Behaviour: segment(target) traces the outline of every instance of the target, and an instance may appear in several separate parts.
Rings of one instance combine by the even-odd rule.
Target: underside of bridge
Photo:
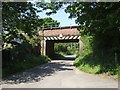
[[[54,54],[54,44],[57,43],[72,43],[70,42],[75,43],[77,43],[75,42],[79,43],[79,52],[81,52],[82,46],[81,47],[82,43],[79,39],[72,39],[74,40],[70,39],[72,40],[42,40],[41,43],[41,53],[42,55],[46,55],[50,57]]]
[[[54,44],[57,43],[69,43],[73,42],[71,43],[78,42],[79,42],[79,39],[74,39],[76,40],[58,40],[54,41],[50,40],[51,41],[46,41],[46,54],[47,56],[52,57],[54,53]]]
[[[77,42],[79,43],[79,51],[80,53],[83,46],[83,44],[81,40],[80,39],[79,31],[77,27],[70,27],[72,28],[68,27],[63,27],[61,28],[47,29],[40,31],[39,33],[43,38],[41,41],[41,48],[40,52],[41,50],[41,55],[46,55],[50,57],[54,54],[54,44],[57,43],[69,43],[74,42],[72,43]]]

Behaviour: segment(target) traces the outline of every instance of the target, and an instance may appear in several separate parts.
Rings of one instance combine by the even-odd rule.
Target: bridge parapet
[[[79,33],[78,26],[73,26],[69,27],[62,27],[50,28],[46,28],[41,31],[39,31],[39,35],[45,38],[42,39],[47,40],[60,40],[73,39],[79,39],[80,37],[79,38]]]
[[[80,49],[79,47],[80,51],[82,46],[80,38],[80,33],[78,27],[79,26],[73,26],[69,27],[63,27],[51,28],[47,28],[40,31],[39,30],[39,35],[44,38],[41,40],[41,45],[40,43],[41,47],[41,55],[46,55],[51,56],[52,53],[54,53],[54,43],[64,42],[62,43],[67,42],[78,42],[80,47]]]
[[[72,35],[70,36],[75,35],[79,35],[79,31],[77,26],[75,27],[76,26],[72,27],[67,27],[55,28],[49,29],[51,28],[45,29],[44,29],[41,31],[39,31],[39,35],[44,36],[59,36],[60,34],[64,36],[68,35],[68,36]]]

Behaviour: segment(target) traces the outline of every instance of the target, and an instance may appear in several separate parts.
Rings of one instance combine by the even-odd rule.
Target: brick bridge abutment
[[[47,28],[39,31],[39,34],[42,38],[40,45],[41,45],[41,50],[40,48],[41,55],[43,55],[52,56],[54,52],[54,43],[59,43],[74,42],[78,42],[79,44],[79,54],[80,54],[83,48],[83,44],[81,40],[80,39],[80,34],[78,28],[78,26],[72,26],[70,27],[62,27],[58,28],[60,27],[52,28]]]

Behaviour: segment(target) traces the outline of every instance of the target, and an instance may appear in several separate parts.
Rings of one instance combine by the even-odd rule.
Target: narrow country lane
[[[69,59],[72,57],[68,57],[68,60],[53,60],[53,61],[43,65],[42,66],[38,66],[32,69],[26,71],[22,73],[20,73],[16,75],[14,75],[3,81],[2,88],[118,88],[118,82],[115,80],[107,78],[100,77],[95,75],[85,73],[78,70],[73,66],[73,60]]]

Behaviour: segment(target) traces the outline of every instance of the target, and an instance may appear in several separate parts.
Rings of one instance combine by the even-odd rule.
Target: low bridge
[[[41,44],[41,48],[40,52],[41,50],[41,55],[45,55],[50,56],[54,53],[54,43],[59,43],[74,42],[78,42],[79,44],[79,51],[80,53],[83,45],[83,44],[80,39],[80,33],[78,27],[79,26],[71,26],[69,27],[60,27],[48,28],[44,28],[44,29],[39,31],[39,35],[42,37]]]

